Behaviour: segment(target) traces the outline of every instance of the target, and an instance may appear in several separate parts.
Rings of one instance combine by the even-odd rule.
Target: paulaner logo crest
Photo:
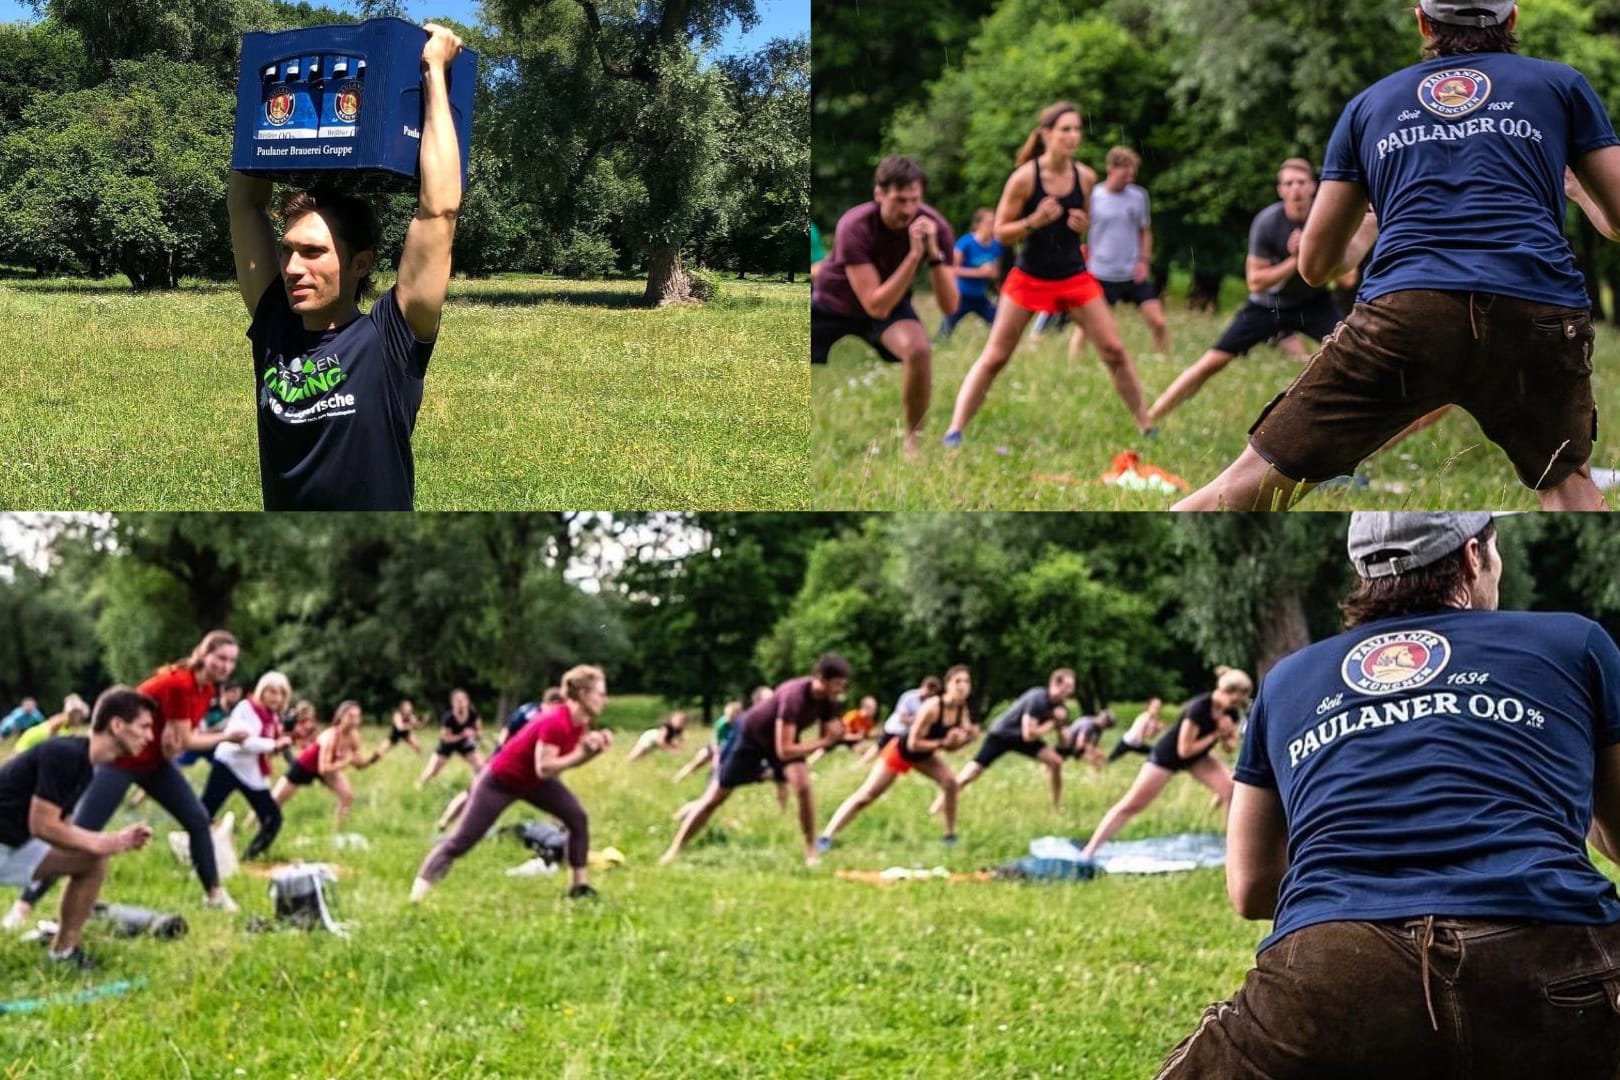
[[[1354,647],[1344,659],[1341,670],[1344,681],[1353,689],[1369,694],[1384,695],[1421,687],[1436,678],[1449,662],[1451,651],[1447,638],[1425,629],[1381,634],[1364,640]]]
[[[351,123],[357,120],[361,106],[361,95],[363,84],[358,81],[350,81],[343,84],[337,94],[334,105],[334,111],[338,119],[345,123]]]
[[[1487,74],[1475,69],[1453,69],[1433,74],[1420,83],[1417,96],[1424,108],[1436,115],[1446,118],[1453,118],[1465,115],[1475,110],[1489,98],[1492,84]]]
[[[290,121],[293,109],[294,99],[289,87],[282,83],[272,87],[266,106],[266,121],[273,126],[284,126]]]

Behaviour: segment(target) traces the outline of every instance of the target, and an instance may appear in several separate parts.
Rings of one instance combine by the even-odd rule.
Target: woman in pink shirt
[[[558,818],[568,833],[567,855],[571,873],[570,899],[597,896],[588,882],[589,831],[587,814],[559,775],[596,757],[612,745],[611,732],[590,730],[590,725],[600,715],[607,701],[604,673],[597,667],[581,665],[569,670],[561,680],[564,702],[546,709],[506,742],[475,780],[456,830],[438,843],[424,861],[410,893],[411,902],[418,902],[448,873],[452,863],[476,845],[510,804],[520,799]]]

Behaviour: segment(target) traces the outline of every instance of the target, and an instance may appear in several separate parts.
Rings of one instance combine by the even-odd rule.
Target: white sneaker
[[[204,908],[220,910],[229,913],[238,913],[240,908],[227,892],[220,890],[217,894],[210,896],[205,896],[203,903]]]
[[[0,929],[8,933],[17,932],[23,930],[27,924],[31,915],[32,907],[19,903],[13,905],[0,922]]]

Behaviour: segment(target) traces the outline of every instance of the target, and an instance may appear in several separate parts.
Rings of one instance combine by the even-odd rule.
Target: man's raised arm
[[[244,304],[252,315],[269,287],[280,274],[276,235],[268,214],[273,187],[272,182],[232,171],[229,178],[227,202],[236,275]]]
[[[462,196],[459,147],[448,100],[447,70],[463,45],[460,39],[447,28],[429,22],[424,28],[431,34],[422,54],[424,115],[419,162],[420,191],[418,208],[406,234],[396,287],[396,300],[416,339],[427,341],[435,339],[450,277],[452,239]]]

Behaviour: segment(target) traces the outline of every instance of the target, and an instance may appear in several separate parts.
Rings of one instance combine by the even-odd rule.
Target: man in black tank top
[[[902,364],[906,453],[919,451],[918,437],[931,397],[931,346],[928,333],[911,305],[911,287],[918,270],[927,265],[935,299],[944,315],[954,314],[959,302],[953,266],[944,254],[954,251],[954,238],[947,220],[921,201],[926,180],[922,168],[908,157],[890,156],[880,164],[875,177],[874,200],[849,210],[837,222],[833,251],[814,278],[811,303],[811,362],[826,364],[831,347],[844,336],[855,336],[867,342],[883,360]]]

